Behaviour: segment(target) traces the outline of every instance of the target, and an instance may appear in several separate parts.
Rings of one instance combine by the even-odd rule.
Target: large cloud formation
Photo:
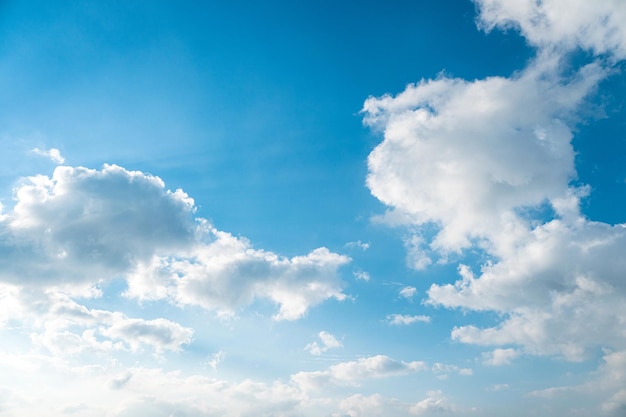
[[[215,378],[199,373],[186,376],[183,372],[134,366],[126,367],[115,361],[101,365],[73,366],[62,360],[52,360],[48,357],[34,354],[8,354],[0,351],[0,365],[7,376],[17,383],[0,390],[2,405],[0,412],[9,415],[41,415],[64,416],[71,414],[86,416],[219,416],[279,416],[283,417],[344,416],[356,417],[377,416],[437,415],[442,411],[456,410],[439,391],[428,393],[429,397],[416,403],[408,402],[378,394],[367,396],[356,392],[346,397],[335,388],[355,388],[368,381],[408,377],[427,370],[426,364],[418,361],[406,362],[379,355],[336,364],[321,372],[300,372],[292,375],[289,382],[244,379],[236,382]],[[318,392],[318,388],[330,382],[332,389]],[[38,392],[46,392],[48,396],[38,396]],[[63,379],[63,384],[51,383]]]
[[[459,264],[460,279],[454,284],[431,285],[427,302],[433,305],[501,313],[501,323],[488,329],[472,325],[453,328],[452,338],[465,343],[505,347],[494,350],[492,364],[508,363],[495,360],[497,352],[510,352],[513,359],[521,353],[558,356],[578,362],[599,348],[626,350],[626,286],[623,275],[626,265],[622,255],[626,249],[626,226],[601,223],[586,219],[580,212],[580,202],[592,188],[572,185],[576,177],[572,140],[581,109],[602,80],[611,74],[614,64],[626,57],[626,2],[606,0],[597,2],[552,0],[477,0],[479,26],[486,30],[498,28],[519,30],[537,50],[537,57],[524,69],[508,78],[494,77],[472,81],[443,77],[411,84],[400,94],[367,99],[364,106],[365,123],[384,134],[384,139],[369,156],[367,184],[373,195],[391,208],[387,218],[405,223],[417,233],[408,246],[415,267],[426,268],[434,257],[443,261],[472,247],[483,251],[487,259],[478,272]],[[586,64],[573,68],[567,57],[581,48],[590,54]]]
[[[292,320],[302,317],[309,308],[331,298],[344,299],[337,269],[350,259],[321,247],[308,254],[287,259],[271,252],[256,249],[247,241],[216,229],[201,218],[194,218],[195,208],[193,200],[181,190],[169,191],[158,177],[108,164],[102,170],[63,166],[57,167],[51,177],[41,175],[25,179],[15,190],[15,206],[0,217],[0,282],[4,282],[0,297],[10,302],[22,290],[43,293],[55,289],[66,294],[97,295],[92,288],[115,278],[124,278],[128,284],[127,296],[142,299],[163,299],[179,305],[192,304],[223,313],[231,314],[260,298],[268,299],[280,306],[275,318]],[[108,330],[121,336],[139,329],[149,331],[145,323],[119,323]],[[0,322],[5,321],[10,312],[1,309]],[[157,328],[164,323],[149,323]]]

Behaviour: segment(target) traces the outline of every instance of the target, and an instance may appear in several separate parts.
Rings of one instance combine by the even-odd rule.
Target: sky
[[[618,417],[626,415],[626,42],[626,1],[549,0],[287,1],[100,1],[65,2],[0,0],[0,368],[0,416],[185,417],[553,416],[557,415]]]

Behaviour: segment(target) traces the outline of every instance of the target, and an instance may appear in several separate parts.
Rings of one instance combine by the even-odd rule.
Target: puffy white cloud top
[[[626,334],[622,329],[626,319],[626,286],[623,279],[626,226],[594,222],[580,215],[580,200],[590,192],[589,186],[573,187],[576,174],[572,141],[580,107],[611,70],[612,63],[626,57],[626,3],[619,1],[525,1],[478,0],[479,22],[484,28],[515,27],[537,48],[537,57],[524,69],[508,77],[493,77],[469,81],[444,76],[410,85],[400,94],[367,99],[363,108],[365,123],[383,134],[384,140],[369,154],[367,184],[373,195],[391,208],[386,220],[408,224],[415,235],[406,241],[410,266],[427,268],[435,257],[445,262],[451,253],[460,253],[470,248],[482,251],[489,260],[476,271],[465,265],[459,265],[460,280],[453,284],[433,284],[428,292],[428,303],[453,308],[499,312],[503,320],[496,326],[482,329],[471,324],[453,328],[452,338],[461,342],[490,346],[521,346],[526,353],[561,356],[569,360],[581,360],[599,347],[626,348]],[[611,55],[611,60],[597,59],[573,70],[565,70],[568,52],[580,47],[599,55]],[[484,360],[492,365],[502,364],[514,359],[521,351],[499,349]]]
[[[287,259],[271,252],[256,249],[246,240],[215,229],[203,219],[193,217],[196,210],[193,200],[181,190],[169,191],[159,177],[107,164],[102,170],[63,166],[57,167],[51,177],[41,176],[27,178],[15,191],[15,206],[0,217],[0,280],[8,284],[36,288],[63,288],[67,292],[78,292],[115,278],[125,278],[128,282],[127,296],[142,299],[164,299],[180,305],[191,304],[229,314],[259,298],[273,300],[280,308],[275,318],[292,320],[302,317],[309,308],[330,298],[345,299],[336,270],[350,259],[321,247],[306,255]],[[123,334],[144,325],[127,323],[113,328]]]

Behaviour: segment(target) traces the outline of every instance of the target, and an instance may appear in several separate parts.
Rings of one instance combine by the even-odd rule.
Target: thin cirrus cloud
[[[537,48],[537,55],[524,69],[510,77],[493,77],[472,81],[443,76],[408,86],[401,94],[367,99],[363,108],[365,123],[385,136],[369,156],[367,185],[376,197],[390,207],[389,219],[400,219],[413,228],[437,226],[435,236],[415,235],[420,257],[415,268],[426,268],[435,257],[444,263],[451,255],[473,247],[482,250],[493,260],[483,264],[478,274],[462,263],[458,268],[460,278],[455,284],[433,284],[427,293],[429,305],[502,313],[503,320],[496,326],[485,328],[470,324],[453,328],[452,339],[465,343],[489,346],[517,345],[530,354],[559,356],[572,361],[581,361],[599,346],[626,349],[626,335],[614,331],[615,324],[626,321],[626,292],[620,272],[626,269],[622,254],[626,248],[626,227],[587,220],[580,212],[580,202],[591,192],[589,187],[570,185],[576,177],[572,140],[579,113],[588,95],[611,73],[613,63],[625,58],[626,39],[623,23],[626,7],[624,2],[604,1],[596,4],[553,0],[542,2],[477,1],[479,25],[485,29],[516,28]],[[596,55],[573,72],[568,66],[567,53],[581,47]],[[549,207],[554,214],[549,218],[539,218],[528,208],[540,209]],[[492,362],[502,363],[504,358],[492,357]]]

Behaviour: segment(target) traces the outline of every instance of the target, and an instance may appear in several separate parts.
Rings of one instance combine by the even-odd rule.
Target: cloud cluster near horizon
[[[369,154],[367,184],[374,196],[390,207],[385,220],[406,225],[415,235],[407,243],[409,263],[417,268],[427,268],[433,261],[444,262],[460,258],[467,249],[479,249],[487,259],[478,272],[461,263],[458,268],[460,279],[454,284],[432,284],[426,303],[445,307],[498,312],[503,320],[495,327],[481,328],[472,324],[453,328],[452,339],[465,343],[502,347],[484,355],[486,364],[505,365],[520,354],[553,355],[577,362],[601,348],[626,350],[626,333],[619,330],[626,321],[626,285],[623,280],[626,225],[611,225],[587,219],[580,212],[580,201],[592,191],[587,185],[576,185],[575,152],[571,142],[586,99],[613,72],[613,65],[626,58],[626,3],[608,0],[597,2],[551,0],[529,1],[477,0],[479,28],[517,29],[538,50],[535,58],[523,69],[509,77],[492,77],[471,81],[442,76],[412,84],[397,96],[370,97],[363,106],[365,124],[384,134],[384,141]],[[591,56],[586,63],[571,70],[570,55],[581,49]]]

